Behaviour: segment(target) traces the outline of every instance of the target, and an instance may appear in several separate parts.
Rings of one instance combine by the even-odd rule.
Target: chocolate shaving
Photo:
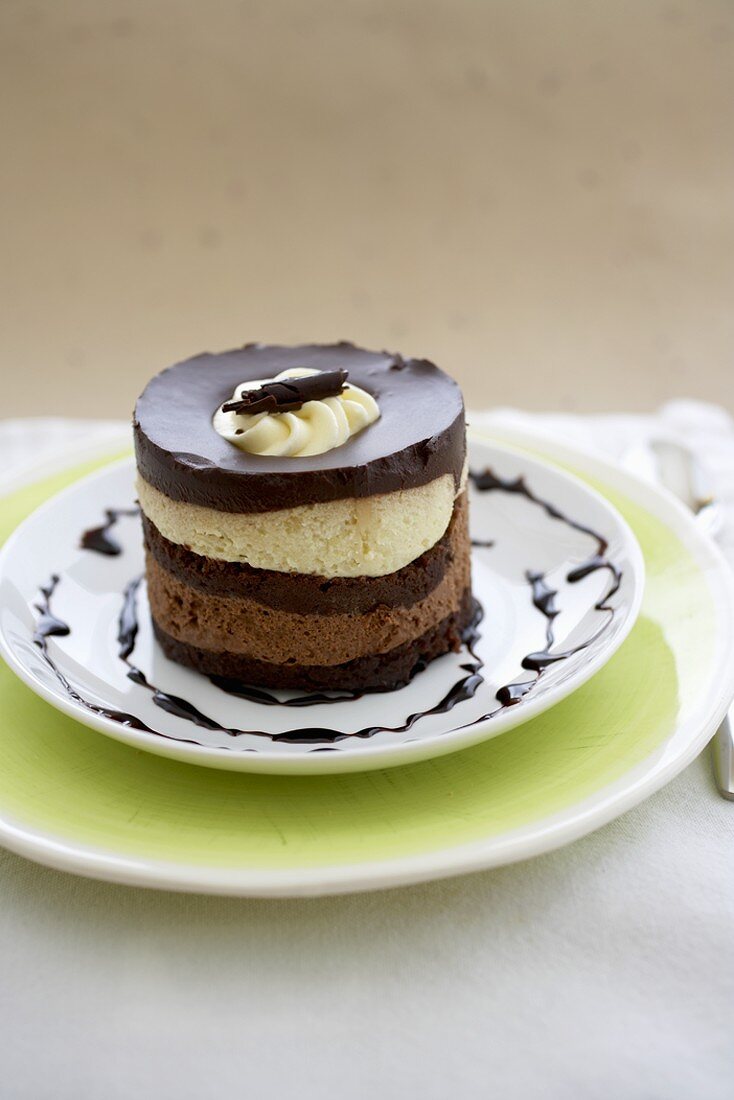
[[[299,410],[307,401],[323,399],[340,395],[343,391],[349,372],[345,370],[335,370],[302,377],[266,383],[255,389],[243,391],[239,399],[226,402],[222,407],[222,411],[250,415],[261,412],[276,413]]]

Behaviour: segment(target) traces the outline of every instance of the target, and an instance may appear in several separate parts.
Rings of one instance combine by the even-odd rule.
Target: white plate
[[[138,515],[121,515],[110,532],[123,552],[108,557],[80,547],[81,533],[103,523],[106,509],[132,509],[134,468],[128,459],[81,481],[54,498],[26,520],[7,543],[0,559],[0,645],[8,662],[34,691],[63,711],[103,733],[148,751],[202,765],[236,770],[310,774],[382,768],[449,753],[511,729],[568,696],[606,662],[629,633],[641,605],[644,571],[643,558],[629,527],[603,498],[574,477],[510,449],[476,443],[470,449],[472,471],[491,470],[504,484],[490,492],[471,487],[471,529],[478,544],[473,553],[473,589],[485,612],[477,641],[432,663],[401,690],[319,703],[318,697],[290,692],[265,693],[262,702],[227,693],[207,678],[167,660],[152,636],[144,585],[129,587],[144,569]],[[49,602],[51,613],[70,627],[70,634],[47,638],[47,660],[33,639],[44,598],[38,590],[56,576]],[[120,659],[118,637],[125,589],[140,628],[127,663]],[[550,617],[542,613],[542,598],[548,587],[556,593],[551,660],[539,675],[530,654],[546,651]],[[604,566],[578,578],[574,574],[597,555],[599,540],[584,527],[604,540]],[[143,671],[146,684],[130,680],[130,666]],[[535,499],[511,488],[519,477]],[[191,716],[182,716],[181,699]],[[449,710],[446,700],[459,699]]]

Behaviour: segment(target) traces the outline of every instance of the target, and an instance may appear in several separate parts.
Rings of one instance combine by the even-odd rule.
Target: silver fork
[[[698,525],[710,538],[717,539],[723,528],[723,514],[721,506],[713,495],[705,469],[694,453],[685,446],[674,441],[660,439],[631,447],[621,459],[627,469],[644,477],[651,477],[665,486],[693,511]],[[724,719],[712,741],[712,756],[715,781],[720,794],[727,799],[734,801],[734,706]]]

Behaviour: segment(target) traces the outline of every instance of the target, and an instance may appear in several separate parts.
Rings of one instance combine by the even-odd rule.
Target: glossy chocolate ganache
[[[405,358],[396,353],[367,351],[343,341],[335,344],[288,347],[253,344],[219,354],[203,354],[174,365],[152,379],[137,402],[133,426],[138,470],[144,480],[171,499],[233,513],[258,513],[308,504],[385,494],[411,486],[425,485],[445,474],[451,474],[458,489],[466,454],[464,408],[460,389],[452,379],[428,360]],[[371,394],[379,407],[380,418],[329,452],[299,457],[253,455],[243,452],[217,432],[211,416],[230,400],[236,387],[247,381],[271,378],[296,367],[325,372],[347,372],[349,383]]]

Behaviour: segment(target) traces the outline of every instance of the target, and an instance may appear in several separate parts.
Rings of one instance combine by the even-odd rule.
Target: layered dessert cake
[[[134,423],[139,498],[143,520],[149,600],[156,636],[167,657],[207,674],[275,688],[365,690],[398,687],[434,658],[458,648],[471,616],[470,562],[465,481],[465,425],[463,401],[458,386],[432,362],[340,344],[291,347],[252,345],[219,354],[204,354],[177,364],[153,378],[137,402]]]

